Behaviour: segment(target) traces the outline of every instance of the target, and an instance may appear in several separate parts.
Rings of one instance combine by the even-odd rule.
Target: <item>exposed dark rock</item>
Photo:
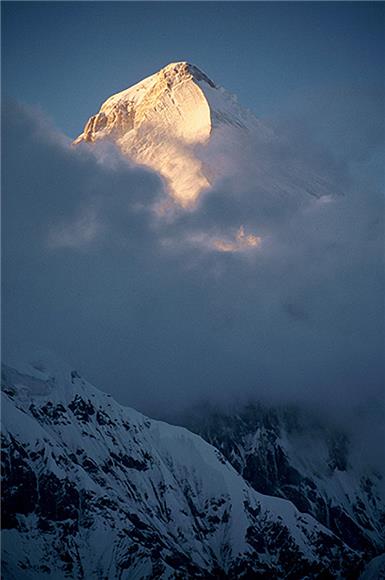
[[[282,444],[282,437],[291,436],[300,438],[312,431],[318,433],[323,438],[328,456],[328,461],[324,477],[333,477],[333,473],[344,472],[349,469],[349,441],[346,434],[324,430],[317,421],[305,421],[299,410],[293,408],[271,409],[255,404],[249,404],[238,414],[202,413],[186,420],[186,426],[199,434],[210,443],[218,448],[239,473],[258,491],[267,495],[278,496],[292,501],[300,511],[311,514],[355,550],[362,550],[368,558],[376,554],[385,547],[385,533],[381,541],[381,520],[385,520],[384,506],[376,498],[373,492],[375,477],[380,482],[380,477],[373,472],[371,477],[364,477],[360,485],[360,496],[356,497],[349,515],[343,507],[332,506],[331,501],[320,486],[317,473],[313,473],[310,468],[305,474],[294,467]],[[376,508],[378,518],[375,528],[368,515],[368,504]],[[373,532],[380,542],[374,543],[373,538],[369,533]]]
[[[78,420],[82,421],[83,423],[87,423],[90,419],[95,413],[95,410],[91,402],[85,400],[78,395],[73,399],[68,406],[70,410],[71,410]]]
[[[2,450],[1,454],[2,464],[2,528],[13,528],[18,527],[18,515],[27,515],[31,513],[35,510],[38,498],[37,487],[37,477],[28,460],[28,454],[12,436],[10,441],[2,437]]]
[[[79,497],[79,493],[74,483],[66,479],[60,479],[52,472],[40,476],[38,480],[39,492],[39,509],[40,515],[53,521],[72,519],[78,518],[78,513],[80,502]]]

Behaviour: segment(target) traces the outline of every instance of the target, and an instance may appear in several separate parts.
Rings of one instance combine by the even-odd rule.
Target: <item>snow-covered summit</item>
[[[253,114],[239,106],[235,97],[217,85],[203,72],[197,67],[187,62],[176,62],[168,65],[161,70],[131,87],[112,96],[103,103],[98,113],[90,118],[86,124],[83,133],[74,141],[75,145],[84,142],[92,143],[107,138],[112,139],[127,157],[160,173],[170,194],[177,202],[186,207],[193,205],[201,192],[207,189],[215,176],[215,169],[202,162],[195,150],[196,146],[208,144],[214,132],[222,126],[232,127],[235,131],[265,130]]]
[[[129,160],[154,170],[163,178],[165,188],[171,198],[184,208],[194,209],[200,195],[223,180],[230,180],[238,187],[246,186],[279,204],[288,196],[299,196],[299,200],[324,197],[329,199],[338,192],[333,184],[317,169],[296,156],[296,147],[238,103],[236,96],[222,88],[195,65],[184,61],[172,63],[136,84],[108,98],[102,105],[98,113],[90,117],[79,137],[74,142],[75,146],[83,143],[92,144],[106,140],[112,141]]]
[[[214,82],[201,70],[196,66],[186,61],[180,61],[171,63],[162,69],[161,71],[171,82],[175,82],[177,80],[181,80],[186,78],[190,78],[197,82],[203,82],[207,84],[213,88],[217,88]]]

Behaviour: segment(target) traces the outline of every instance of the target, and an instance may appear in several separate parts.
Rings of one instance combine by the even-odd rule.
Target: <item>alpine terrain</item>
[[[2,367],[2,528],[3,580],[80,579],[90,580],[195,579],[347,579],[373,580],[385,576],[385,499],[383,477],[358,453],[348,434],[297,408],[252,404],[229,413],[206,410],[183,421],[184,428],[151,419],[119,404],[87,382],[77,371],[49,357],[39,355],[26,362]],[[328,182],[287,155],[284,164],[265,162],[263,150],[280,145],[280,137],[237,103],[236,99],[191,63],[173,63],[139,83],[107,99],[74,143],[78,147],[97,147],[99,143],[113,143],[129,161],[159,173],[169,197],[166,202],[184,216],[196,208],[201,195],[239,169],[236,161],[250,149],[261,154],[251,164],[257,190],[279,197],[295,195],[307,200],[337,193]],[[235,240],[213,239],[217,251],[229,252],[259,247],[260,239],[240,223]]]
[[[249,151],[251,143],[258,142],[261,153],[257,163],[258,184],[280,195],[289,193],[311,195],[319,197],[333,193],[330,185],[321,175],[315,175],[294,161],[288,170],[275,163],[273,169],[269,163],[263,164],[263,147],[280,146],[280,142],[274,131],[259,120],[253,113],[239,105],[235,96],[216,84],[202,71],[188,62],[176,62],[169,65],[137,84],[107,99],[102,105],[99,112],[88,120],[81,135],[74,142],[75,146],[84,143],[91,144],[107,140],[113,142],[128,159],[158,172],[164,180],[167,191],[178,204],[186,208],[194,208],[200,195],[220,178],[237,171],[234,162],[241,150]]]
[[[3,373],[3,439],[2,443],[3,509],[3,575],[4,579],[61,578],[244,578],[357,578],[363,566],[364,551],[361,545],[351,546],[308,512],[298,510],[291,501],[257,492],[229,463],[219,450],[186,429],[151,420],[131,409],[123,407],[85,381],[76,371],[54,362],[38,359],[17,369],[5,367]]]
[[[379,557],[385,551],[385,489],[383,476],[361,452],[356,442],[352,442],[348,433],[341,428],[337,429],[309,411],[293,406],[272,406],[252,403],[233,413],[202,410],[198,413],[192,413],[183,423],[221,451],[228,460],[256,491],[291,500],[300,511],[311,514],[332,531],[353,549],[361,551],[366,559]]]

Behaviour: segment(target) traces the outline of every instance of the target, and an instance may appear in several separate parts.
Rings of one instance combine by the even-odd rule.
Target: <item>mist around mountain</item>
[[[342,422],[334,422],[295,405],[269,405],[253,402],[238,409],[222,411],[199,408],[191,409],[189,415],[185,417],[184,424],[220,450],[237,471],[258,491],[291,500],[301,511],[311,514],[330,529],[350,546],[374,557],[383,551],[383,524],[385,516],[383,471],[371,463],[371,458],[362,455],[362,448],[352,433],[344,427]]]
[[[101,107],[100,111],[89,119],[82,134],[75,140],[74,144],[87,143],[95,143],[106,139],[116,143],[122,153],[132,160],[156,171],[165,179],[166,189],[174,200],[183,207],[189,208],[195,205],[201,193],[209,188],[216,175],[220,176],[225,167],[217,168],[200,159],[195,150],[201,145],[207,145],[222,127],[235,129],[235,139],[239,134],[257,131],[268,137],[268,131],[257,120],[251,112],[244,110],[237,104],[235,97],[216,85],[209,77],[195,66],[186,62],[170,63],[158,72],[130,88],[110,97]]]
[[[110,381],[110,368],[114,368],[112,389],[119,400],[159,416],[206,399],[215,403],[261,398],[281,402],[300,401],[326,410],[355,426],[358,411],[365,417],[381,396],[383,381],[382,347],[383,341],[382,259],[383,205],[380,183],[369,162],[379,154],[374,149],[355,170],[342,163],[316,141],[316,136],[299,130],[273,131],[280,136],[268,146],[265,139],[228,124],[213,128],[207,162],[220,171],[219,159],[227,159],[225,176],[217,178],[208,192],[202,192],[193,210],[184,208],[173,200],[159,175],[125,158],[107,138],[75,147],[36,110],[9,102],[4,127],[7,145],[4,204],[7,220],[4,237],[5,302],[6,358],[23,349],[23,343],[41,344],[62,355],[100,386]],[[327,194],[319,186],[318,174],[328,183]]]
[[[372,151],[355,170],[323,148],[309,132],[269,125],[259,120],[195,66],[178,62],[106,101],[74,144],[51,125],[41,112],[16,103],[7,103],[4,212],[5,336],[4,412],[5,570],[9,578],[67,577],[184,578],[359,578],[382,574],[384,545],[383,460],[383,199],[373,166],[379,150]],[[71,362],[69,367],[34,359],[31,366],[20,366],[27,343],[44,345]],[[173,427],[148,418],[120,404],[189,428]],[[87,383],[84,376],[117,399],[119,404]],[[204,400],[204,412],[194,415],[193,409]]]
[[[235,175],[240,179],[244,170],[239,160],[242,153],[247,159],[251,151],[258,147],[258,182],[260,187],[267,186],[270,195],[311,195],[319,198],[339,193],[325,177],[314,170],[310,171],[293,156],[286,161],[286,172],[281,172],[278,165],[272,170],[265,161],[266,150],[287,148],[284,140],[252,113],[238,104],[237,97],[216,84],[201,70],[188,62],[170,63],[158,72],[133,86],[107,99],[102,105],[99,112],[88,120],[82,133],[73,144],[109,142],[115,143],[124,156],[133,161],[158,172],[164,180],[166,190],[176,203],[187,209],[193,209],[199,201],[199,197],[218,181]]]

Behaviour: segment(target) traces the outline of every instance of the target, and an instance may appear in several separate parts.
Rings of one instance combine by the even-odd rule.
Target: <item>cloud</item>
[[[262,242],[262,238],[252,233],[245,233],[245,229],[242,224],[239,228],[230,235],[227,233],[220,237],[208,234],[203,231],[193,234],[184,240],[185,243],[189,243],[194,246],[202,250],[213,252],[238,253],[246,253],[257,250],[260,246]]]
[[[166,415],[206,398],[216,404],[234,399],[261,398],[283,402],[299,401],[345,414],[375,404],[383,395],[383,201],[379,185],[351,181],[346,163],[340,164],[308,140],[305,152],[303,132],[290,131],[285,140],[262,147],[261,141],[240,146],[231,171],[202,197],[195,211],[183,211],[172,204],[162,215],[158,209],[169,204],[157,175],[129,164],[111,149],[74,148],[37,113],[19,105],[7,105],[4,203],[4,294],[6,357],[19,349],[22,342],[40,343],[59,354],[99,387],[112,393],[118,400],[153,415]]]

